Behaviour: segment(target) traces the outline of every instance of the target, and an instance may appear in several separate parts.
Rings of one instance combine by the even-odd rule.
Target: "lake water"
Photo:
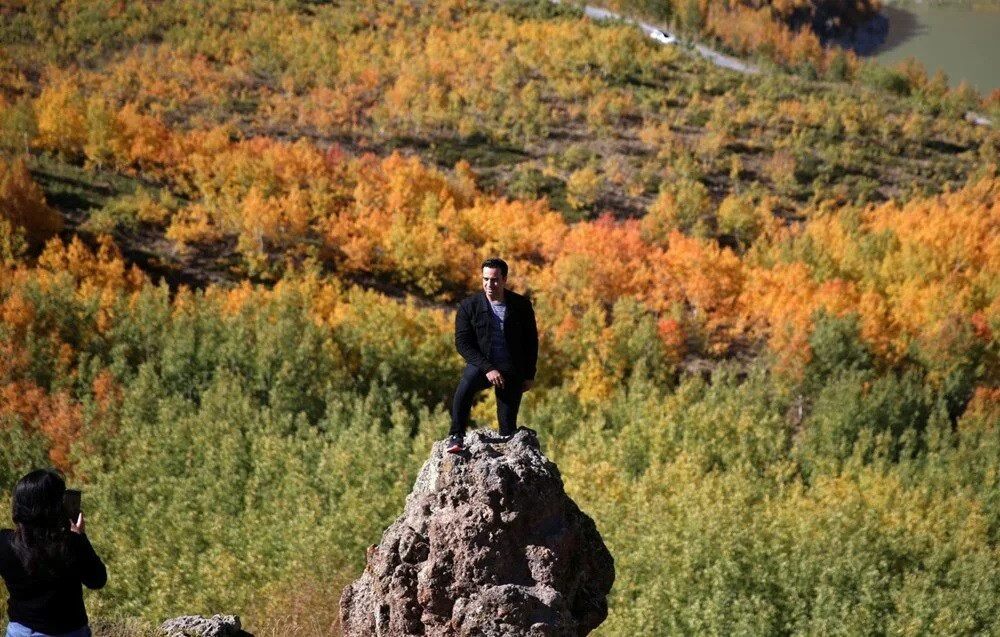
[[[977,9],[957,7],[936,7],[917,4],[895,5],[884,4],[882,12],[889,20],[889,29],[885,40],[874,52],[876,59],[889,66],[908,58],[915,58],[925,65],[930,76],[939,68],[947,75],[951,86],[957,86],[963,79],[985,96],[995,89],[1000,88],[1000,9]]]

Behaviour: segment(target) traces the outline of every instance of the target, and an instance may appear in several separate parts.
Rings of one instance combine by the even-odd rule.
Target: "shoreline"
[[[950,87],[956,87],[962,81],[985,97],[1000,87],[1000,74],[997,67],[987,62],[990,57],[1000,56],[1000,46],[995,34],[1000,32],[1000,5],[982,12],[973,4],[940,3],[931,1],[891,0],[882,6],[878,15],[864,24],[856,31],[823,42],[852,50],[857,54],[891,67],[909,58],[917,59],[926,69],[930,76],[940,70],[948,76]]]

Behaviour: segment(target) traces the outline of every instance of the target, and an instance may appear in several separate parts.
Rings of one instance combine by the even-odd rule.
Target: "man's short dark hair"
[[[497,258],[489,258],[484,261],[481,268],[495,268],[499,269],[503,278],[506,279],[508,274],[508,264],[503,259]]]

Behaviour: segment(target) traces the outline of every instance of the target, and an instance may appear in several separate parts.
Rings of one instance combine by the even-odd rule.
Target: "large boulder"
[[[343,591],[340,609],[344,637],[399,636],[523,636],[572,637],[588,634],[607,617],[607,597],[614,580],[614,562],[592,520],[566,495],[557,467],[541,453],[535,433],[523,428],[506,442],[487,429],[467,433],[465,452],[448,455],[444,441],[434,444],[430,459],[423,465],[401,515],[385,532],[380,543],[368,548],[365,573]]]

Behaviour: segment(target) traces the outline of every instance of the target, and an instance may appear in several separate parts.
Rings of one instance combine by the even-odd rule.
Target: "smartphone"
[[[75,489],[66,489],[63,500],[64,511],[68,518],[74,522],[78,519],[81,509],[81,501],[82,491]]]

